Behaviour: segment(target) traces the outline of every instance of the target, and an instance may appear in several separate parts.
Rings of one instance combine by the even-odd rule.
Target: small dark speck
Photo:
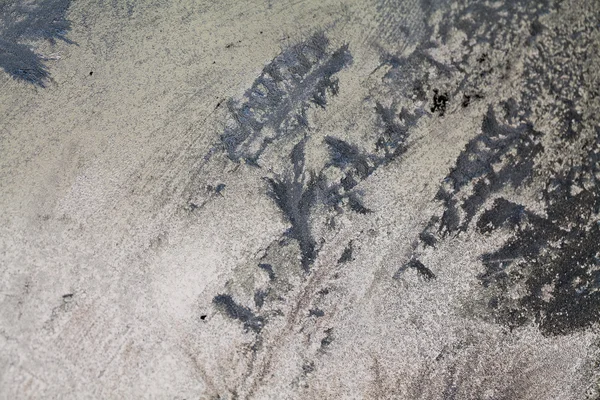
[[[263,34],[263,31],[260,31],[260,34]]]
[[[447,93],[442,93],[441,95],[438,89],[434,89],[433,92],[434,90],[433,104],[431,108],[431,112],[435,112],[439,111],[439,117],[443,116],[446,110],[449,99]]]
[[[63,299],[68,300],[72,298],[74,294],[72,293],[67,293],[69,294],[64,294],[62,297]]]
[[[89,74],[91,77],[93,75],[93,71],[90,71]]]
[[[230,43],[225,46],[227,49],[228,49],[232,47],[233,45],[233,43]]]
[[[207,317],[207,315],[201,315],[200,318],[201,320],[205,320]]]
[[[213,64],[216,64],[216,61],[213,61]]]
[[[190,211],[194,211],[195,210],[199,207],[198,205],[194,203],[190,203],[189,206]]]
[[[216,109],[220,107],[222,103],[222,101],[220,101],[216,104],[215,109]]]
[[[463,96],[462,107],[468,107],[470,103],[471,96],[464,94]]]

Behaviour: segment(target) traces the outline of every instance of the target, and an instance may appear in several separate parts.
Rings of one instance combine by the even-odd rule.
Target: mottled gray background
[[[463,0],[452,2],[429,0],[136,1],[0,0],[0,398],[338,399],[597,399],[599,395],[600,235],[600,2],[581,0]]]

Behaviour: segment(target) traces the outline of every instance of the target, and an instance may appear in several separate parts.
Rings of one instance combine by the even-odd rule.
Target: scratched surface
[[[600,2],[580,0],[456,0],[319,0],[132,1],[0,0],[0,398],[343,399],[595,399],[600,397],[600,41]]]

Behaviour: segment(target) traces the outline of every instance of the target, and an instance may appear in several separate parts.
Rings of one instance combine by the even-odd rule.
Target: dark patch
[[[600,131],[584,145],[585,156],[573,159],[568,163],[559,160],[555,163],[557,170],[550,171],[542,197],[545,207],[545,215],[541,216],[512,203],[500,202],[505,205],[488,218],[494,227],[498,224],[516,224],[520,227],[512,238],[508,239],[498,250],[481,256],[485,270],[479,277],[482,284],[494,293],[493,302],[490,307],[497,320],[512,329],[533,320],[537,323],[542,333],[550,335],[562,335],[585,329],[598,322],[600,314],[600,220],[598,216],[600,208]],[[516,300],[510,294],[512,288],[517,286],[526,288],[526,294]]]
[[[484,98],[483,94],[477,93],[467,95],[465,92],[463,95],[463,101],[461,102],[461,106],[465,108],[469,106],[473,100],[479,100]]]
[[[304,149],[305,141],[301,140],[294,148],[291,155],[293,167],[293,176],[286,176],[282,178],[267,178],[270,188],[269,194],[292,226],[288,233],[289,236],[297,240],[301,250],[302,258],[301,262],[304,270],[308,271],[315,258],[317,253],[316,242],[312,235],[310,223],[310,215],[311,207],[315,202],[318,189],[317,178],[313,176],[309,178],[305,175],[304,155]]]
[[[434,247],[437,242],[437,240],[433,234],[428,232],[422,232],[418,235],[420,240],[425,246]]]
[[[471,101],[471,96],[466,94],[463,94],[463,101],[461,102],[461,106],[465,108],[469,106]]]
[[[309,310],[309,316],[322,317],[326,314],[321,310],[317,308],[315,309],[313,309]]]
[[[503,198],[499,198],[495,200],[491,209],[485,211],[480,217],[477,223],[477,227],[481,233],[489,233],[497,229],[502,226],[507,226],[512,229],[519,225],[525,216],[525,208],[521,205],[508,201]]]
[[[333,341],[334,340],[333,333],[333,328],[329,328],[324,331],[324,332],[326,335],[321,341],[321,348],[325,348],[329,346]]]
[[[342,254],[338,260],[338,264],[349,262],[353,260],[353,246],[352,241],[350,241],[344,250]]]
[[[65,36],[71,27],[71,23],[66,18],[66,14],[71,2],[70,0],[42,0],[34,2],[29,2],[18,0],[10,0],[0,5],[0,68],[15,79],[24,81],[40,87],[45,87],[45,83],[50,75],[46,63],[48,59],[37,53],[28,43],[32,41],[45,40],[54,45],[58,39],[69,44],[74,43]]]
[[[437,240],[436,236],[434,235],[435,229],[440,220],[440,218],[436,216],[432,216],[427,224],[424,229],[420,232],[419,236],[419,240],[420,240],[424,247],[435,247]]]
[[[257,266],[267,272],[268,275],[270,280],[274,280],[276,277],[272,265],[264,263],[261,263]]]
[[[362,154],[356,147],[342,140],[328,136],[325,138],[325,142],[328,146],[331,160],[330,164],[343,170],[349,168],[361,179],[363,179],[370,175],[373,169],[367,156]]]
[[[207,317],[207,315],[200,315],[200,319],[204,321]]]
[[[501,125],[496,118],[492,107],[490,106],[481,126],[482,133],[468,142],[464,150],[457,159],[455,166],[445,180],[435,199],[443,201],[445,208],[439,228],[440,232],[446,234],[465,230],[473,218],[489,197],[507,185],[518,187],[531,177],[534,165],[534,158],[544,150],[540,142],[541,133],[535,131],[530,124],[520,124],[515,128],[505,125]],[[469,184],[473,185],[470,194],[462,194],[464,189]]]
[[[215,193],[220,194],[225,189],[226,185],[222,183],[220,183],[216,185],[214,191],[215,189]]]
[[[426,281],[429,281],[433,279],[436,279],[436,275],[427,267],[419,260],[415,259],[411,259],[408,264],[408,267],[411,268],[415,269]]]
[[[502,103],[501,102],[504,113],[504,117],[510,124],[517,122],[519,117],[519,106],[514,98],[511,98],[506,101]]]
[[[246,331],[249,329],[257,333],[261,331],[265,323],[264,317],[256,316],[249,308],[240,305],[235,302],[230,295],[224,294],[219,294],[213,298],[213,303],[223,311],[231,318],[242,322]]]
[[[315,366],[314,362],[306,362],[308,363],[304,363],[302,367],[303,374],[306,375],[314,371],[315,370]]]
[[[449,100],[447,93],[440,94],[438,89],[434,89],[433,103],[430,109],[432,113],[433,112],[438,112],[438,113],[440,117],[444,115],[446,111],[447,105],[447,104]]]
[[[221,140],[230,159],[236,161],[243,159],[254,164],[270,143],[284,136],[295,136],[307,127],[308,123],[306,113],[311,104],[324,108],[327,103],[327,94],[334,96],[338,94],[338,82],[334,75],[353,61],[347,45],[339,48],[332,53],[328,52],[329,40],[322,34],[316,34],[306,41],[287,49],[264,68],[262,73],[245,95],[246,102],[238,103],[232,100],[228,104],[234,123],[227,127],[222,135]]]
[[[350,195],[348,198],[348,205],[352,211],[359,213],[364,215],[372,212],[370,209],[366,208],[358,198],[354,195]]]
[[[486,271],[479,276],[484,286],[497,288],[500,292],[496,314],[499,321],[511,327],[519,326],[534,318],[544,334],[565,334],[585,328],[598,321],[600,314],[600,246],[600,226],[593,216],[597,215],[594,208],[600,206],[600,195],[597,189],[595,193],[584,191],[575,196],[563,198],[549,205],[546,219],[531,213],[526,226],[521,229],[514,238],[510,239],[498,250],[481,257]],[[508,288],[524,281],[528,294],[516,301],[507,294]]]
[[[65,302],[67,302],[71,300],[72,300],[72,299],[74,295],[73,293],[67,293],[69,294],[64,294],[62,297]]]
[[[436,279],[436,275],[419,260],[415,258],[411,258],[410,260],[401,267],[399,269],[394,275],[394,279],[399,279],[404,272],[410,268],[416,270],[421,277],[427,281],[434,279]]]
[[[89,76],[92,76],[93,75],[93,71],[90,71],[89,74]]]
[[[222,191],[226,188],[226,185],[222,183],[221,183],[214,185],[210,185],[210,184],[206,186],[206,190],[210,192],[212,192],[216,194],[222,195]]]
[[[384,160],[388,162],[398,157],[406,151],[405,141],[407,140],[409,127],[415,124],[418,119],[416,115],[410,114],[404,107],[397,118],[404,120],[404,124],[397,122],[393,108],[386,108],[377,101],[375,110],[382,124],[381,134],[376,144],[376,151],[384,150]]]
[[[263,290],[257,290],[254,295],[254,302],[257,308],[261,309],[263,305],[268,294],[267,291]]]

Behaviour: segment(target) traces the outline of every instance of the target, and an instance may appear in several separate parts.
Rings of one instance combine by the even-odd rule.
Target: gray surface
[[[6,0],[0,3],[0,258],[0,394],[1,398],[405,399],[598,399],[598,318],[600,311],[600,223],[600,127],[599,123],[600,3],[591,1],[374,1],[87,2]]]

